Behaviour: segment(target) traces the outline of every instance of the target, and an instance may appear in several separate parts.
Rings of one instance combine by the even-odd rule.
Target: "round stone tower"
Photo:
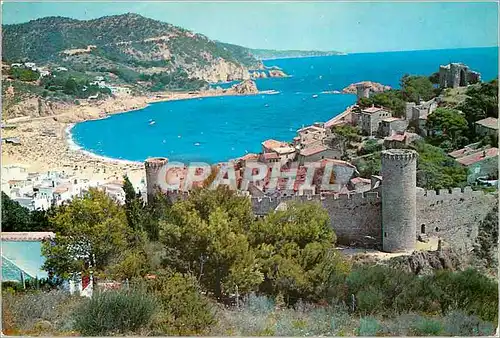
[[[416,246],[416,163],[418,154],[415,151],[406,149],[391,149],[383,151],[381,155],[382,193],[382,233],[383,251],[388,252],[401,252],[414,250]]]
[[[168,158],[150,158],[145,161],[146,178],[147,194],[147,198],[150,202],[154,197],[158,189],[162,184],[161,180],[164,179],[161,174],[161,170],[168,162]]]

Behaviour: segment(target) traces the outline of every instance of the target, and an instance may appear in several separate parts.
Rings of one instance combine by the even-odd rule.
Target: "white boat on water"
[[[154,120],[150,120],[149,123],[149,125],[154,125],[156,122]]]
[[[317,98],[318,96],[319,95],[315,94],[311,97],[313,98]]]
[[[201,143],[197,142],[193,144],[196,146],[200,146],[200,144]]]

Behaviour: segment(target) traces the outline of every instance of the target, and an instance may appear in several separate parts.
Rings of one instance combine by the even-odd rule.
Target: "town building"
[[[383,145],[384,149],[399,149],[406,148],[413,142],[421,138],[418,134],[407,132],[405,131],[401,133],[395,133],[389,136],[384,138],[384,141]]]
[[[294,161],[296,157],[296,149],[285,142],[278,141],[270,139],[262,142],[262,156],[263,162],[270,163],[279,163],[283,164]]]
[[[379,133],[380,137],[385,137],[390,136],[397,133],[401,133],[405,131],[408,126],[408,121],[404,119],[393,117],[389,117],[382,119],[382,120],[380,124]]]
[[[131,93],[131,89],[126,87],[113,87],[109,86],[108,88],[111,90],[111,94],[114,95],[120,96],[123,95],[130,95]]]
[[[354,123],[359,127],[364,135],[369,136],[375,136],[378,132],[382,120],[392,116],[392,114],[386,109],[382,107],[377,107],[373,106],[371,107],[362,109],[360,112],[355,115]]]
[[[468,168],[467,182],[470,184],[475,184],[478,178],[485,178],[494,179],[498,178],[498,148],[494,147],[485,147],[479,148],[477,144],[449,153],[449,155],[452,157],[461,165]]]
[[[340,151],[336,149],[332,149],[325,145],[318,145],[317,146],[305,148],[299,151],[298,159],[299,165],[303,165],[307,163],[320,161],[320,160],[328,158],[335,159],[340,159],[342,155]]]
[[[489,117],[475,122],[475,131],[477,135],[484,136],[498,136],[498,118]]]
[[[294,138],[294,145],[299,149],[304,149],[308,147],[314,147],[319,145],[323,143],[329,133],[329,131],[320,123],[316,123],[312,125],[302,128],[297,131],[298,136]]]

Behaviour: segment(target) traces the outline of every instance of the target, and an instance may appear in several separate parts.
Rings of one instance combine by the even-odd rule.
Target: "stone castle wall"
[[[424,230],[426,235],[440,238],[458,250],[470,251],[477,237],[480,223],[493,208],[497,201],[496,194],[486,194],[481,191],[473,191],[469,186],[464,189],[456,188],[449,190],[445,189],[438,191],[416,188],[416,227],[414,234],[414,241]],[[282,198],[251,198],[252,207],[256,215],[261,216],[273,211],[281,202],[320,202],[329,214],[331,225],[337,236],[338,244],[382,249],[382,199],[378,192],[365,192],[348,195],[330,196],[320,197],[319,195],[309,196],[293,196]]]
[[[294,196],[278,198],[271,198],[267,197],[257,198],[251,198],[252,206],[255,215],[262,216],[274,210],[283,202],[287,203],[292,202],[313,202],[320,203],[328,212],[330,219],[331,225],[336,234],[338,243],[345,245],[352,245],[368,247],[379,247],[381,243],[381,199],[378,192],[368,192],[343,195],[336,196],[332,195],[322,196],[318,195],[308,196]]]
[[[449,190],[445,189],[438,191],[426,191],[422,189],[417,189],[417,236],[423,229],[428,236],[433,236],[441,238],[458,250],[470,251],[477,237],[480,223],[498,202],[496,195],[490,194],[486,194],[481,191],[473,191],[469,186],[464,189],[456,188]]]
[[[397,216],[393,223],[392,235],[403,236],[402,242],[413,241],[423,232],[428,236],[441,238],[455,248],[461,250],[470,251],[477,237],[480,224],[498,201],[496,194],[486,194],[481,191],[474,191],[469,187],[464,189],[456,188],[451,190],[429,191],[415,187],[414,183],[404,189],[396,186],[385,192],[390,194],[392,190],[396,199],[392,198],[393,202],[398,200],[399,196],[408,192],[408,196],[402,196],[398,208],[391,208],[390,201],[385,207]],[[287,203],[292,201],[321,203],[329,214],[331,225],[337,236],[338,244],[382,249],[383,238],[382,233],[382,204],[383,198],[380,191],[388,181],[382,182],[381,186],[369,192],[344,195],[336,195],[291,196],[278,198],[262,197],[251,197],[251,205],[256,216],[263,216],[275,210],[282,202]],[[146,162],[146,172],[148,192],[148,199],[153,196],[162,174],[161,168],[167,163],[167,159],[151,159]],[[405,218],[416,214],[416,225],[410,225],[413,235],[399,226],[396,218],[405,223]],[[404,208],[406,197],[415,196],[415,209],[407,213]],[[186,198],[189,193],[168,193],[173,201]]]

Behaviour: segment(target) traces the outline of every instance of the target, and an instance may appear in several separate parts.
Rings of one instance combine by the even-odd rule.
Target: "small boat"
[[[269,107],[269,103],[268,105],[266,102],[265,107]]]
[[[318,96],[319,95],[315,94],[311,97],[314,98],[318,98]]]
[[[181,135],[178,135],[178,138],[181,138]]]
[[[154,125],[156,122],[154,120],[150,120],[149,123],[149,125]]]
[[[200,146],[200,144],[201,143],[197,142],[193,144],[196,146]]]

